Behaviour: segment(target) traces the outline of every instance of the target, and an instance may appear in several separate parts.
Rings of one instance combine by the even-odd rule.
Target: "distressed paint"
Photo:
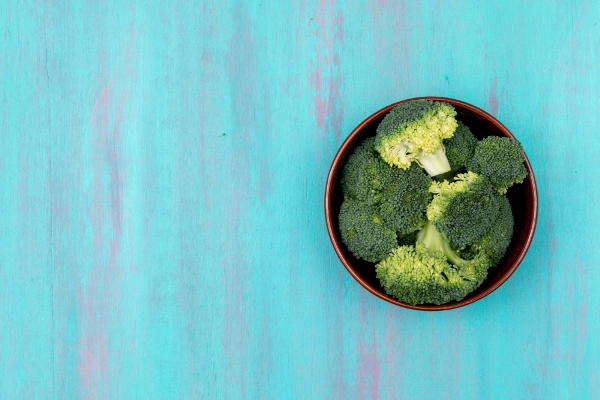
[[[514,0],[480,3],[467,1],[301,0],[294,2],[198,1],[171,2],[156,0],[112,2],[7,0],[0,11],[0,198],[0,218],[0,398],[325,398],[413,399],[550,398],[600,398],[600,300],[598,296],[600,254],[594,228],[600,224],[600,185],[593,175],[600,165],[600,115],[600,5],[584,0],[546,2],[543,7]],[[333,252],[325,229],[322,201],[328,166],[345,136],[366,116],[391,102],[420,95],[450,96],[468,101],[498,116],[521,140],[534,167],[539,186],[540,212],[536,235],[528,256],[513,277],[489,297],[459,310],[430,314],[396,308],[370,295],[347,274]]]

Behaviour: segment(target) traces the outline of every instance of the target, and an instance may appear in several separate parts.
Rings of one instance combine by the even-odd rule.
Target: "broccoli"
[[[443,143],[448,161],[450,165],[453,169],[457,169],[460,167],[466,167],[471,159],[478,141],[467,127],[462,122],[458,121],[458,126],[452,137],[448,139],[444,139]]]
[[[432,196],[427,190],[432,179],[424,173],[422,169],[415,165],[405,170],[389,165],[383,161],[374,148],[374,138],[369,138],[364,141],[351,155],[344,167],[341,183],[345,199],[350,198],[378,208],[377,213],[386,227],[397,232],[401,235],[407,234],[418,229],[423,221],[425,210]]]
[[[485,176],[491,183],[494,188],[501,194],[505,194],[508,188],[517,183],[522,183],[527,175],[527,171],[524,165],[524,152],[521,143],[514,139],[503,137],[490,136],[480,141],[476,146],[473,157],[468,167],[469,170]]]
[[[453,107],[446,103],[421,100],[404,102],[392,109],[383,119],[377,128],[376,141],[376,148],[387,163],[407,170],[414,160],[431,176],[436,176],[447,172],[451,169],[441,140],[451,138],[457,126],[456,113]]]
[[[339,218],[339,227],[342,240],[347,247],[357,258],[361,258],[370,262],[377,262],[388,256],[392,249],[398,245],[397,236],[395,231],[385,227],[376,207],[357,200],[349,199],[345,199],[340,209]]]
[[[423,172],[423,170],[416,165],[411,166],[408,170],[403,170],[395,167],[391,167],[384,163],[387,167],[392,169],[394,178],[393,182],[384,190],[385,196],[385,200],[381,202],[379,206],[380,214],[386,226],[398,232],[398,234],[403,235],[413,232],[419,229],[424,221],[425,211],[432,198],[432,194],[428,190],[431,183],[431,178]]]
[[[424,220],[418,230],[416,230],[408,234],[402,235],[398,235],[398,245],[400,246],[415,245],[417,236],[420,230],[421,229],[425,226],[426,220]]]
[[[491,266],[496,266],[502,258],[511,242],[514,225],[514,219],[509,201],[505,196],[499,196],[499,207],[498,216],[485,234],[475,243],[467,247],[465,251],[461,253],[463,257],[469,259],[473,258],[480,253],[485,253],[490,260]]]
[[[443,233],[453,242],[460,246],[464,246],[474,243],[481,238],[490,227],[498,214],[499,205],[498,200],[499,195],[493,191],[489,183],[483,177],[472,172],[458,174],[453,182],[432,182],[429,191],[435,194],[427,209],[427,217],[439,231]]]
[[[401,246],[393,249],[390,256],[376,265],[376,274],[386,292],[400,300],[414,305],[426,303],[443,304],[448,302],[461,300],[469,293],[476,289],[486,279],[489,261],[485,253],[480,253],[472,260],[468,261],[461,258],[453,249],[447,238],[436,230],[434,225],[428,222],[417,236],[417,243],[413,246]]]
[[[353,152],[349,157],[344,167],[341,182],[342,188],[345,198],[347,197],[359,200],[368,204],[375,204],[384,201],[383,190],[393,182],[393,169],[383,161],[374,150],[375,138],[368,138],[361,143]]]

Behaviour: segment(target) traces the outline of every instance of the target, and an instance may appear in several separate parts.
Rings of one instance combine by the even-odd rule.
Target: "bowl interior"
[[[537,217],[537,194],[533,172],[527,159],[525,163],[529,173],[525,181],[512,187],[508,191],[507,196],[512,207],[515,223],[513,238],[505,256],[495,268],[490,269],[488,276],[480,287],[459,302],[453,302],[442,305],[423,305],[415,306],[401,302],[385,293],[376,277],[374,264],[354,257],[346,248],[341,239],[338,227],[338,213],[343,200],[340,178],[346,160],[353,150],[357,146],[365,139],[375,135],[377,127],[383,118],[397,103],[379,111],[354,130],[342,146],[333,164],[328,181],[326,201],[326,215],[330,237],[338,255],[349,272],[368,290],[379,297],[392,303],[409,308],[425,310],[441,310],[455,308],[471,303],[489,294],[503,283],[516,269],[526,253],[532,238]],[[457,119],[464,123],[479,140],[491,135],[515,138],[502,124],[486,112],[466,103],[451,99],[430,97],[425,99],[449,102],[458,112]]]

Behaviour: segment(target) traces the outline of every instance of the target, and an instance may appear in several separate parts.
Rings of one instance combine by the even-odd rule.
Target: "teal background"
[[[600,4],[590,1],[343,1],[112,1],[3,0],[0,8],[0,399],[90,398],[215,399],[263,398],[268,399],[592,399],[600,397],[600,281],[598,236],[600,189],[597,173],[600,162]],[[367,292],[344,270],[329,241],[324,221],[323,200],[326,175],[339,145],[354,127],[374,111],[399,100],[427,94],[463,99],[496,115],[522,142],[536,174],[540,204],[537,232],[527,257],[513,276],[493,294],[465,308],[439,313],[416,312],[390,305]]]

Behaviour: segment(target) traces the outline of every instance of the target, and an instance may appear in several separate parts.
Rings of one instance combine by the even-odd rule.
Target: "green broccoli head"
[[[511,242],[514,228],[514,219],[509,201],[505,196],[498,196],[499,202],[499,208],[498,215],[492,225],[479,240],[465,249],[462,253],[463,257],[469,259],[474,258],[477,254],[484,253],[490,260],[491,266],[496,266],[502,258]]]
[[[416,100],[403,103],[392,109],[383,119],[377,129],[376,142],[375,147],[385,161],[390,164],[405,169],[409,168],[413,161],[418,162],[427,172],[431,177],[450,171],[450,167],[444,151],[442,140],[452,137],[457,125],[456,112],[452,106],[446,103],[423,100]]]
[[[345,164],[341,181],[343,191],[345,199],[353,199],[378,208],[378,215],[386,227],[403,235],[417,230],[424,219],[424,212],[432,196],[428,191],[431,180],[418,166],[414,165],[405,170],[386,164],[374,149],[374,138],[369,138],[356,148]]]
[[[498,195],[493,190],[485,178],[472,172],[464,174],[458,174],[453,182],[431,182],[430,192],[434,193],[433,199],[427,208],[427,217],[439,231],[445,234],[451,241],[460,246],[464,246],[474,243],[481,238],[490,227],[498,214]]]
[[[451,138],[442,140],[444,145],[447,158],[451,167],[460,167],[467,166],[473,156],[476,145],[477,145],[478,141],[467,127],[462,122],[458,121],[458,125],[456,130]]]
[[[384,189],[390,186],[393,181],[393,172],[392,168],[382,160],[374,149],[375,138],[368,138],[361,143],[353,152],[349,157],[344,167],[341,180],[342,189],[345,197],[356,199],[369,204],[373,204],[378,203],[384,200]]]
[[[508,188],[517,183],[522,183],[527,175],[527,171],[524,165],[524,152],[521,143],[514,139],[503,137],[490,136],[478,142],[472,159],[468,166],[469,170],[485,176],[496,190],[501,194],[505,194]]]
[[[387,167],[392,169],[394,178],[388,187],[383,191],[384,195],[384,200],[379,205],[380,215],[387,227],[396,231],[401,235],[410,233],[420,228],[424,221],[425,211],[432,197],[428,190],[431,183],[431,178],[422,171],[416,164],[405,170],[394,167]]]
[[[421,243],[414,246],[401,246],[394,249],[389,257],[376,265],[376,275],[385,291],[399,300],[414,305],[426,303],[441,304],[464,297],[462,291],[454,285],[455,272],[442,253],[430,254]],[[449,276],[454,280],[450,283]]]
[[[477,288],[487,276],[488,260],[484,254],[478,255],[475,259],[468,261],[460,258],[452,249],[447,239],[435,229],[433,225],[428,223],[418,236],[415,246],[401,246],[394,249],[390,256],[376,265],[376,274],[386,292],[400,300],[414,305],[423,303],[442,304],[452,301],[458,301]]]
[[[338,220],[340,233],[343,242],[354,256],[370,262],[378,262],[388,256],[392,249],[397,246],[397,235],[395,231],[385,227],[376,207],[354,199],[345,199],[341,207]]]

